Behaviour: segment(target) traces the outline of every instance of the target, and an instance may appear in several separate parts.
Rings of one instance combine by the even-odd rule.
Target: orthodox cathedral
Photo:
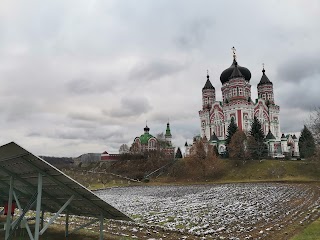
[[[257,86],[258,94],[258,98],[253,101],[251,97],[251,86],[250,82],[251,76],[251,72],[245,67],[238,65],[234,47],[233,50],[233,62],[231,66],[223,71],[220,76],[222,97],[222,101],[216,101],[216,91],[209,78],[209,74],[207,74],[207,79],[202,91],[202,108],[199,112],[201,127],[201,138],[207,140],[209,144],[217,146],[219,153],[225,152],[226,148],[225,141],[229,124],[233,118],[239,129],[247,133],[251,130],[251,125],[254,117],[257,117],[261,124],[266,137],[265,140],[269,150],[269,155],[273,157],[279,154],[285,154],[293,156],[299,156],[298,140],[295,135],[287,135],[281,134],[279,114],[281,109],[276,103],[273,88],[273,84],[269,79],[263,66],[261,79]],[[188,155],[189,148],[186,143],[186,152]]]

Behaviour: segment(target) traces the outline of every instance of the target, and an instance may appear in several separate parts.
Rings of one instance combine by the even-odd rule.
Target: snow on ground
[[[229,184],[207,185],[179,186],[144,186],[124,187],[112,188],[94,192],[107,202],[134,219],[140,226],[147,225],[159,226],[165,229],[177,231],[190,235],[225,239],[263,239],[271,234],[275,231],[283,230],[287,224],[298,221],[302,224],[311,217],[317,217],[309,213],[317,213],[319,216],[320,202],[319,196],[316,192],[315,189],[302,184],[298,185],[267,183],[249,183],[245,184]],[[133,228],[133,232],[138,228]]]

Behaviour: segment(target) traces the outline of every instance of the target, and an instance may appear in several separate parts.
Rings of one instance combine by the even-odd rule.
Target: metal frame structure
[[[37,240],[60,215],[63,211],[66,215],[65,224],[65,234],[66,238],[72,233],[90,225],[96,222],[100,222],[100,234],[99,239],[103,240],[103,227],[104,219],[111,219],[128,221],[132,221],[130,218],[101,199],[92,192],[56,168],[40,158],[27,151],[15,143],[12,142],[0,147],[0,200],[7,202],[7,216],[5,224],[5,240],[10,240],[22,222],[24,224],[30,240]],[[94,219],[69,232],[69,214],[93,218]],[[32,232],[25,217],[26,213],[31,210],[35,211],[35,217],[34,232]],[[13,199],[20,210],[14,220],[11,215],[12,205]],[[44,225],[43,215],[45,211],[56,214]]]

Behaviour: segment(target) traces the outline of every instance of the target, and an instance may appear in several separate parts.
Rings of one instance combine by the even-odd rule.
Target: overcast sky
[[[320,0],[259,1],[253,0],[232,1],[176,0],[117,0],[113,1],[63,0],[44,1],[40,0],[0,0],[0,145],[13,141],[35,154],[43,155],[75,157],[83,153],[108,151],[116,153],[123,142],[130,145],[135,137],[141,135],[147,120],[152,135],[163,132],[169,118],[175,146],[182,147],[187,139],[190,143],[193,136],[200,133],[200,124],[198,112],[201,108],[201,92],[206,80],[206,71],[209,70],[210,78],[216,89],[217,99],[221,101],[221,84],[219,79],[222,71],[232,64],[231,47],[236,46],[238,63],[251,71],[252,99],[257,97],[256,87],[261,77],[262,63],[265,63],[266,74],[273,83],[276,103],[280,106],[280,120],[282,132],[299,132],[308,118],[309,112],[320,104]]]

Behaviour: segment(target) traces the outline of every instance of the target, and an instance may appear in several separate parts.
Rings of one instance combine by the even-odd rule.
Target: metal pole
[[[100,216],[100,236],[99,240],[103,240],[103,226],[104,218],[102,213]]]
[[[12,205],[13,189],[13,178],[11,175],[10,180],[10,186],[9,190],[8,205],[7,214],[6,223],[5,228],[6,226],[5,239],[6,240],[9,238],[11,227],[11,217]]]
[[[46,230],[54,221],[57,217],[58,218],[61,213],[70,203],[73,200],[74,196],[73,194],[69,199],[60,209],[49,221],[40,232],[40,235],[42,235]]]
[[[68,229],[69,225],[68,227],[69,221],[69,212],[67,209],[66,214],[65,229],[65,238],[68,239]]]
[[[43,210],[42,209],[41,218],[41,230],[43,228],[44,224],[44,215],[45,211]]]
[[[37,197],[36,214],[35,229],[34,236],[34,240],[39,240],[39,236],[40,222],[40,215],[41,207],[42,189],[42,175],[40,172],[38,175],[38,193]]]

